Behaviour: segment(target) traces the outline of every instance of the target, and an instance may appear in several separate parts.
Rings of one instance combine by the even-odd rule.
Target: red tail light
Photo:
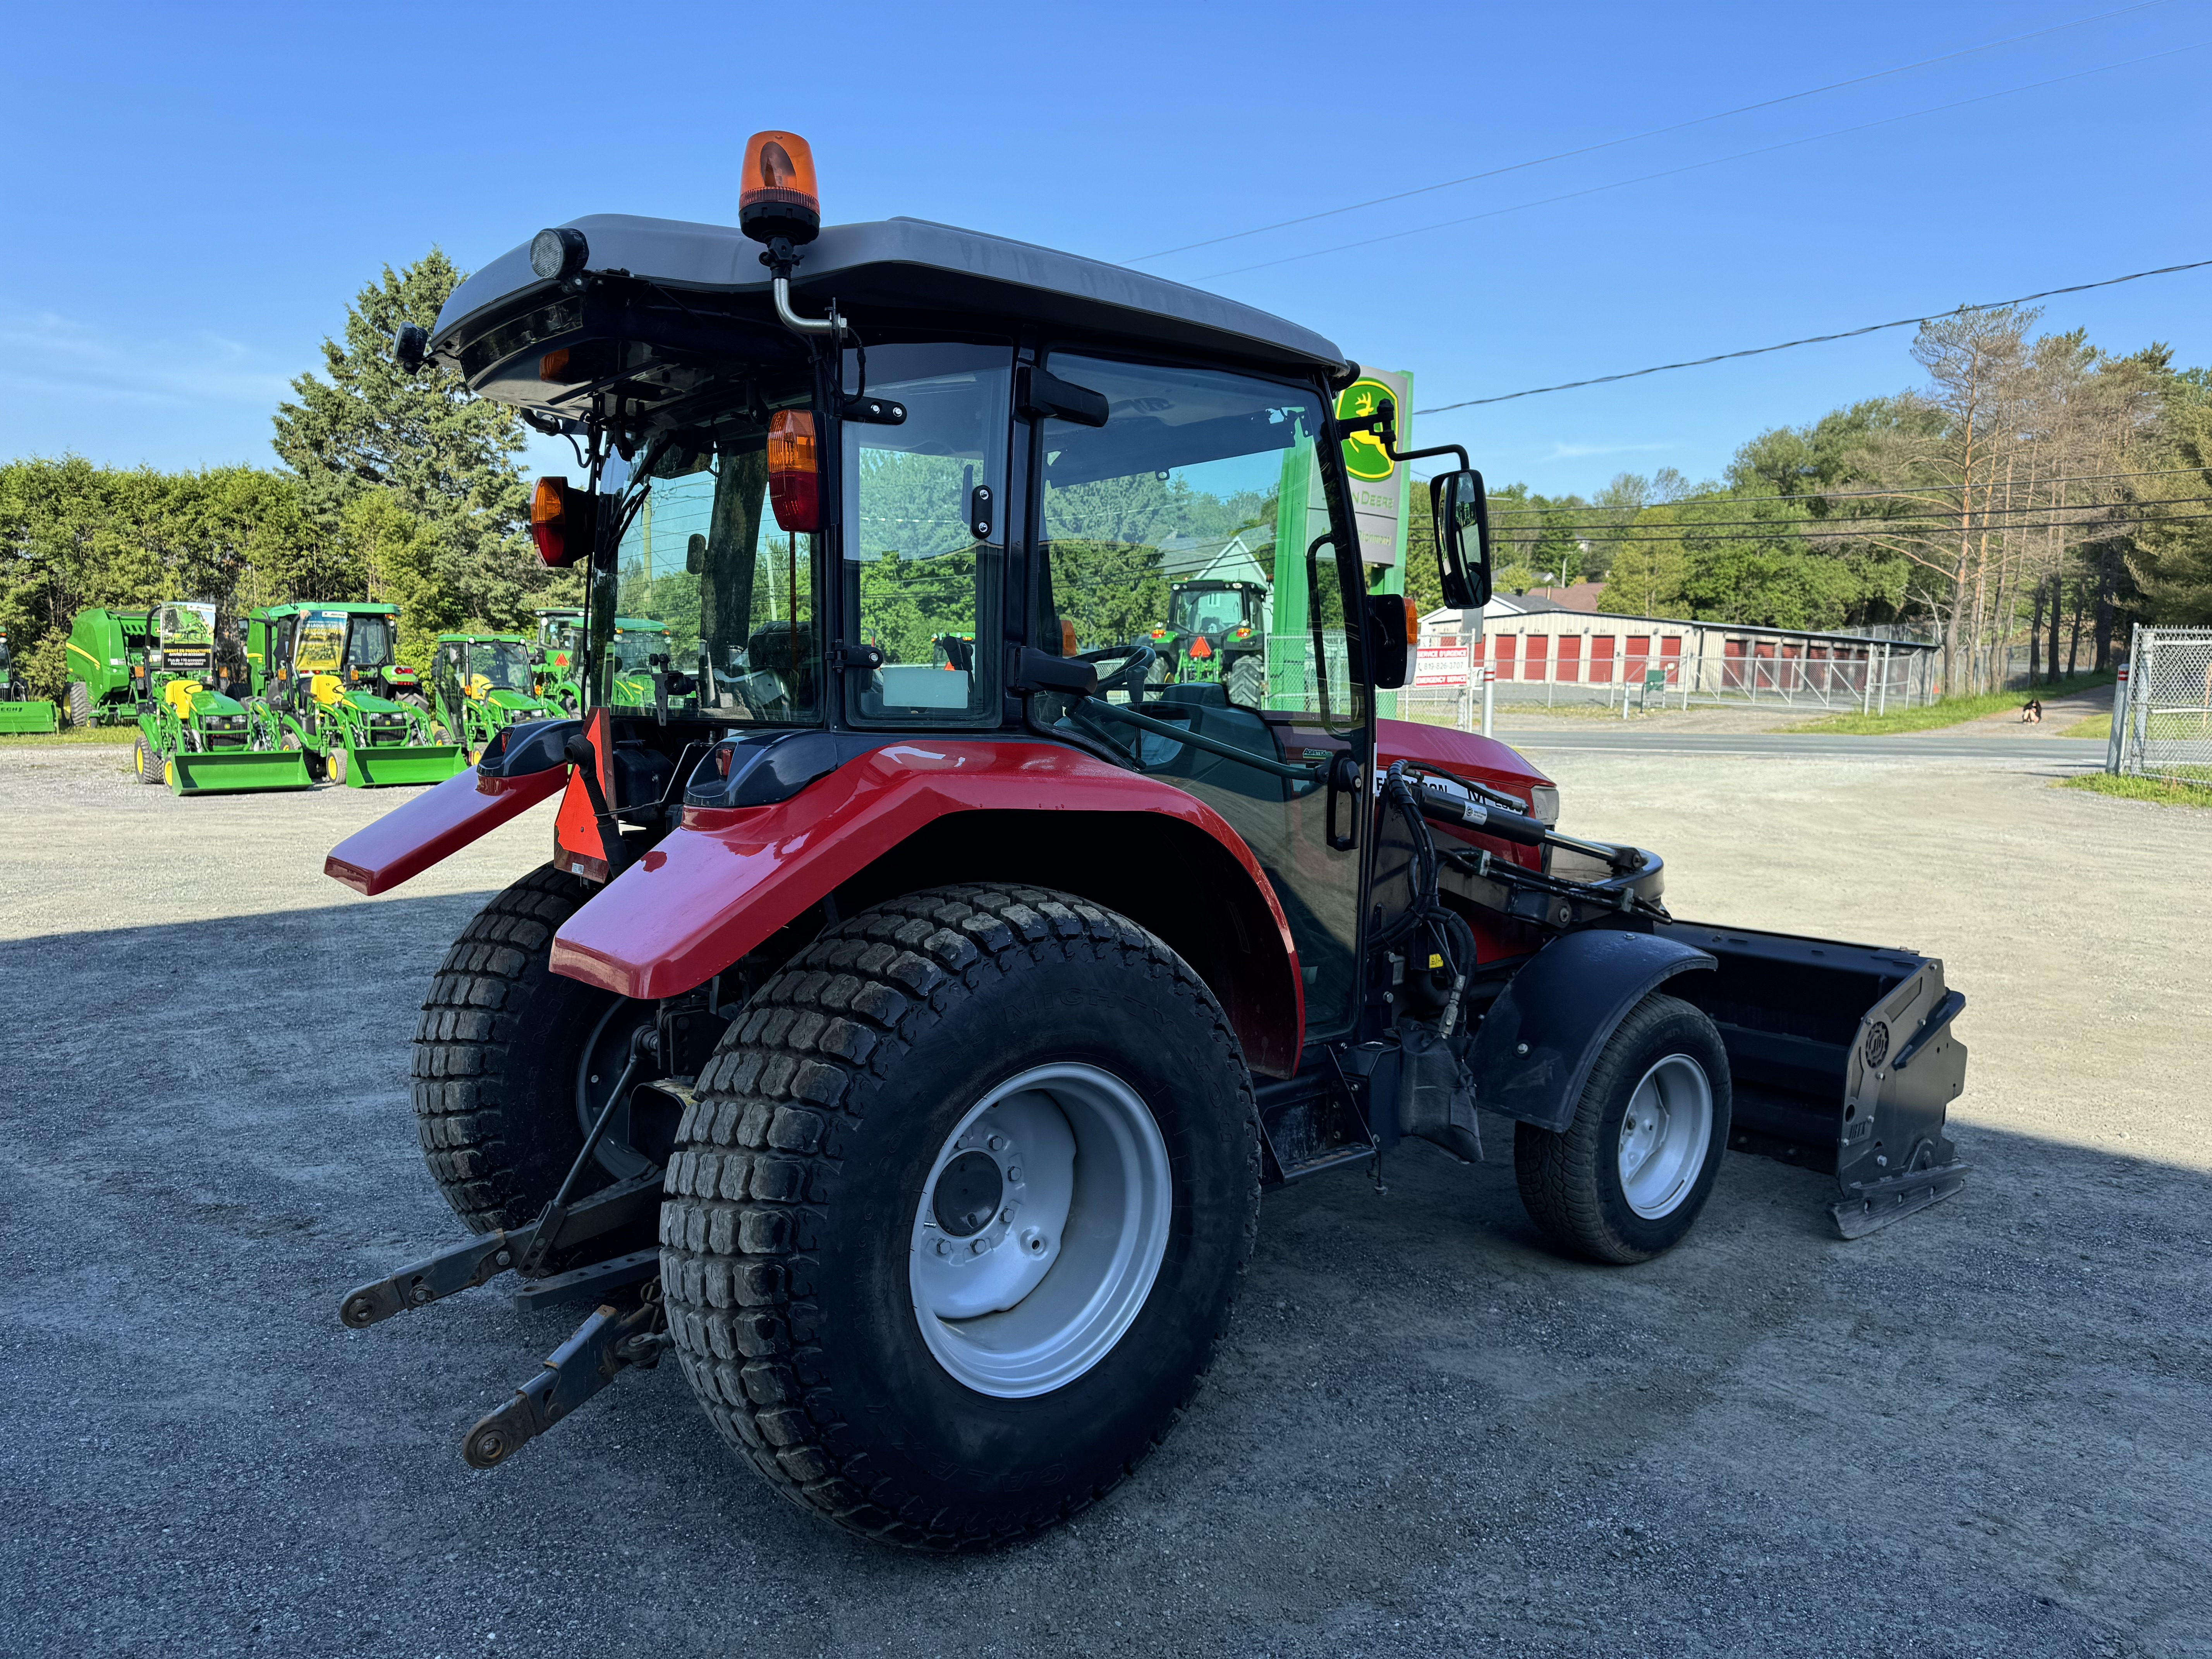
[[[550,568],[562,568],[572,564],[589,552],[591,539],[591,506],[588,495],[570,490],[563,476],[546,476],[538,480],[530,509],[530,531],[542,562]]]
[[[784,410],[772,414],[767,441],[769,495],[777,526],[787,532],[814,532],[820,528],[820,491],[816,433],[813,415],[806,410]]]

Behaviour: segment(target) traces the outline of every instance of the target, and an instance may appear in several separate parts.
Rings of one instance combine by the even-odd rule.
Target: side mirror
[[[1458,610],[1480,609],[1492,594],[1492,580],[1485,485],[1480,471],[1463,469],[1437,475],[1431,482],[1431,502],[1443,594],[1446,605]]]
[[[687,544],[686,559],[687,574],[696,575],[705,574],[708,544],[705,535],[695,532],[690,536]]]
[[[402,325],[396,332],[394,342],[394,356],[401,368],[410,374],[419,371],[427,359],[429,343],[429,330],[418,324],[409,323]]]

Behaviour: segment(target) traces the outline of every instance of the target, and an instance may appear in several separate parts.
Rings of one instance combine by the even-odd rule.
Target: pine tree
[[[397,272],[387,264],[349,307],[342,339],[322,343],[327,380],[307,374],[292,382],[299,401],[283,404],[274,417],[276,452],[298,478],[308,517],[334,542],[346,538],[346,509],[367,492],[381,492],[418,523],[428,550],[422,580],[442,598],[436,609],[482,623],[521,627],[545,580],[523,532],[527,493],[515,459],[525,443],[520,418],[510,407],[470,395],[457,373],[433,364],[411,375],[400,369],[393,353],[393,337],[404,322],[434,326],[440,307],[465,276],[434,246],[424,258]]]

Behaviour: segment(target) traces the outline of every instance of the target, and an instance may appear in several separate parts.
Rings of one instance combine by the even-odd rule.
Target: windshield
[[[356,614],[352,619],[344,659],[346,668],[366,672],[392,665],[394,659],[392,618],[377,614]]]
[[[337,673],[342,666],[349,622],[348,613],[341,611],[315,610],[301,616],[293,665],[303,673]]]
[[[1182,589],[1176,592],[1170,609],[1170,626],[1180,631],[1188,633],[1218,634],[1232,630],[1247,623],[1245,589]]]
[[[650,672],[649,657],[669,653],[670,635],[665,630],[617,629],[611,653],[618,672],[625,675]]]
[[[532,678],[526,646],[516,641],[477,641],[468,647],[468,675],[472,678],[480,678],[487,682],[488,689],[532,693]]]
[[[768,499],[767,426],[776,409],[807,410],[811,403],[795,377],[747,382],[745,397],[715,412],[652,435],[659,448],[649,486],[620,541],[615,611],[621,616],[659,621],[666,633],[615,637],[604,659],[605,673],[643,671],[645,654],[667,653],[672,667],[700,680],[697,693],[669,700],[671,718],[708,714],[720,720],[777,724],[812,723],[819,720],[822,646],[815,598],[818,577],[816,536],[779,529]],[[594,704],[608,700],[605,684],[590,690]],[[636,652],[635,668],[625,666],[623,653]]]

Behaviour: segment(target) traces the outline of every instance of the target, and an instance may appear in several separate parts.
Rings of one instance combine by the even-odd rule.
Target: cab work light
[[[530,511],[530,531],[542,562],[550,568],[562,568],[576,562],[591,550],[593,508],[590,496],[570,489],[564,476],[541,477],[535,488]]]
[[[780,234],[796,246],[814,240],[820,228],[820,207],[813,159],[807,141],[795,134],[779,131],[757,132],[748,140],[741,174],[738,227],[748,237],[764,242]]]
[[[820,497],[816,431],[811,411],[783,409],[771,415],[767,442],[769,494],[776,525],[786,532],[814,532],[820,527]]]

